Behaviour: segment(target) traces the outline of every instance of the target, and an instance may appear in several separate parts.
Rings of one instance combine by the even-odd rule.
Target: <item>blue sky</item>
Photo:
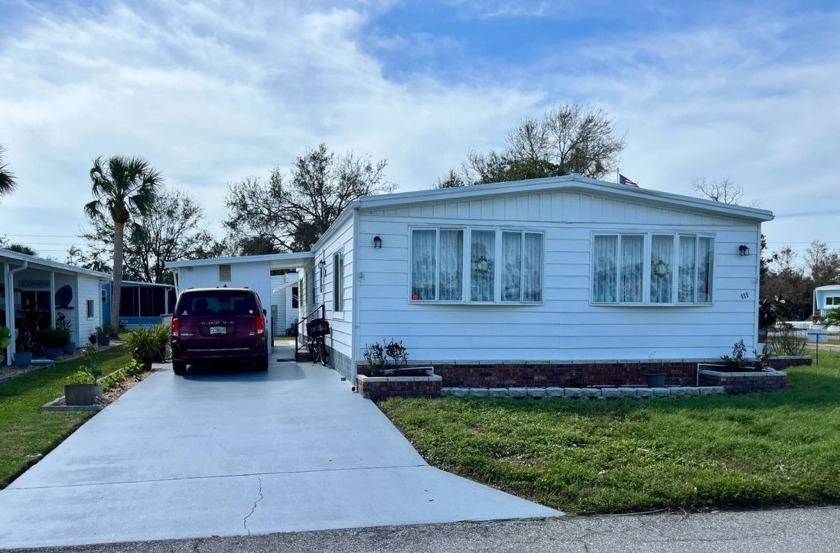
[[[143,154],[166,175],[168,185],[190,191],[207,210],[211,228],[219,228],[226,214],[223,201],[228,184],[251,175],[267,176],[272,165],[288,165],[294,157],[323,141],[336,151],[352,150],[388,160],[387,176],[401,190],[427,188],[450,167],[458,165],[470,153],[502,145],[506,131],[527,116],[537,116],[557,102],[579,101],[608,111],[627,143],[620,170],[645,187],[689,195],[692,180],[729,178],[744,188],[748,199],[778,216],[764,227],[772,249],[789,243],[801,253],[814,238],[840,249],[837,221],[840,204],[840,169],[835,162],[840,124],[840,7],[837,2],[675,2],[452,0],[407,3],[393,0],[252,2],[243,0],[204,2],[55,2],[31,0],[0,0],[0,138],[21,188],[0,202],[0,233],[61,260],[84,222],[81,207],[90,197],[87,173],[94,156],[120,154]]]

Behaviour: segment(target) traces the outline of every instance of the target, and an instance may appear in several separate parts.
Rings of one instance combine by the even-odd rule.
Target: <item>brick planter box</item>
[[[727,394],[737,394],[775,391],[786,387],[786,372],[772,369],[761,371],[735,372],[728,372],[717,370],[715,365],[701,364],[698,368],[700,386],[722,386]]]
[[[440,395],[443,381],[441,376],[434,374],[434,369],[428,366],[426,376],[377,376],[357,375],[357,391],[365,398],[378,401],[393,397],[428,397]]]

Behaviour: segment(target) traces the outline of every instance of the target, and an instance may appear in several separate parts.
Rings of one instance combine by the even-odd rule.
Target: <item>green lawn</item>
[[[81,359],[71,360],[0,384],[0,489],[5,488],[16,477],[37,461],[36,454],[45,454],[56,446],[92,415],[84,413],[42,413],[41,408],[45,403],[64,395],[64,379],[79,369]],[[103,351],[100,356],[105,375],[130,361],[124,345]]]
[[[788,370],[788,387],[780,392],[734,396],[705,396],[681,399],[594,401],[558,400],[501,400],[457,398],[393,399],[380,403],[380,408],[388,415],[432,465],[571,513],[613,513],[665,508],[701,509],[715,507],[788,505],[840,503],[840,354],[820,351],[820,367],[799,367]]]

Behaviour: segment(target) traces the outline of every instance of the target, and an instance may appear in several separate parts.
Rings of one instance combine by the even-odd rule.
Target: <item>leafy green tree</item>
[[[11,243],[6,236],[0,238],[0,248],[4,248],[13,251],[29,255],[36,256],[37,252],[32,248],[26,245],[17,243]]]
[[[123,277],[123,258],[125,226],[133,216],[141,216],[149,214],[154,206],[158,190],[163,183],[163,176],[142,157],[115,156],[105,159],[101,156],[96,158],[90,171],[90,176],[94,200],[85,205],[85,214],[92,219],[103,217],[110,218],[114,226],[113,255],[113,298],[111,306],[111,321],[116,325],[119,320],[121,289]]]
[[[469,184],[479,184],[560,176],[575,173],[594,178],[600,178],[616,169],[624,144],[624,138],[615,136],[614,123],[603,110],[584,106],[576,103],[565,103],[546,111],[541,119],[530,118],[508,131],[505,148],[502,152],[471,153],[459,170],[450,170],[448,175],[438,180],[436,187],[444,188]]]
[[[818,240],[814,240],[806,250],[805,259],[805,264],[815,287],[836,284],[840,284],[840,252],[830,250],[825,242]]]
[[[387,161],[372,162],[368,156],[357,156],[351,152],[340,156],[330,152],[325,144],[321,145],[296,159],[288,175],[284,175],[278,166],[272,170],[268,182],[263,182],[257,177],[250,177],[231,186],[226,201],[230,216],[224,223],[229,233],[227,242],[236,246],[237,253],[260,251],[265,252],[308,251],[350,203],[358,197],[392,190],[393,186],[385,180],[384,173]]]
[[[15,190],[17,186],[17,183],[15,177],[4,158],[6,150],[1,144],[0,146],[0,197],[1,197]]]
[[[190,195],[182,191],[160,190],[157,195],[153,208],[126,225],[123,267],[124,279],[160,283],[172,283],[172,274],[165,269],[165,261],[183,259],[201,259],[221,255],[220,246],[208,231],[204,209]],[[115,226],[110,218],[103,216],[88,218],[92,226],[81,235],[87,242],[88,255],[79,250],[73,253],[84,263],[95,265],[102,259],[107,258],[115,233]]]

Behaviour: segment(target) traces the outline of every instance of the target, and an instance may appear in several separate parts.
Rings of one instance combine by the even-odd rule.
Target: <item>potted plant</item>
[[[69,320],[63,318],[56,323],[56,328],[63,330],[67,334],[68,340],[67,344],[64,345],[62,349],[63,353],[67,355],[72,355],[75,351],[77,347],[76,342],[72,341],[72,326]]]
[[[645,377],[647,386],[652,388],[656,387],[657,388],[665,386],[666,377],[666,373],[663,368],[661,363],[657,363],[654,359],[655,352],[652,352],[649,357],[648,372],[645,373]]]
[[[54,359],[58,357],[64,346],[69,343],[69,334],[65,329],[59,328],[44,328],[37,331],[37,340],[44,350],[44,355],[49,359]]]
[[[11,332],[8,327],[2,326],[0,329],[0,366],[5,362],[6,354],[6,350],[11,342]]]
[[[32,359],[32,351],[33,345],[31,336],[27,330],[18,334],[16,341],[14,363],[19,368],[25,368],[31,365]]]
[[[96,347],[92,344],[88,344],[83,351],[83,358],[82,369],[69,377],[65,386],[65,401],[66,405],[93,405],[98,397],[102,396],[102,386],[98,384],[98,379],[102,374],[102,372],[97,355]]]
[[[114,331],[113,326],[109,323],[104,323],[103,325],[96,327],[95,331],[98,345],[102,346],[106,346],[110,345],[110,338]]]

